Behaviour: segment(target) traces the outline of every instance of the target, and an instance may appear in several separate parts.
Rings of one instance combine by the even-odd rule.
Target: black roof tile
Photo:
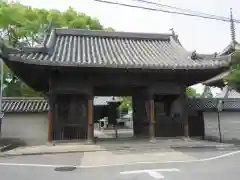
[[[228,66],[230,61],[230,56],[224,56],[215,58],[213,57],[205,58],[197,60],[192,60],[188,53],[174,38],[171,34],[156,34],[138,33],[116,32],[109,32],[88,30],[72,29],[54,29],[50,35],[45,48],[44,46],[37,48],[28,48],[20,52],[8,53],[8,60],[21,61],[27,63],[46,65],[61,66],[92,67],[127,68],[137,68],[160,69],[214,69]]]
[[[4,97],[2,103],[3,112],[7,112],[5,113],[12,112],[19,112],[17,113],[24,112],[47,112],[49,109],[48,101],[46,99],[39,97]],[[113,100],[112,99],[112,97],[98,96],[97,95],[94,99],[94,105],[107,105],[109,101]],[[120,99],[118,98],[116,99],[120,101]]]
[[[199,111],[210,111],[215,110],[216,112],[218,105],[220,99],[223,103],[223,110],[229,111],[233,111],[237,110],[240,111],[240,98],[226,98],[228,99],[222,98],[201,98],[197,99],[189,99],[188,102],[188,107],[191,109]]]
[[[197,110],[201,111],[207,109],[215,109],[217,106],[217,101],[215,99],[209,98],[211,99],[205,98],[200,98],[198,99],[189,99],[188,102],[188,106],[190,109]]]
[[[206,85],[213,86],[221,87],[225,86],[224,78],[225,78],[230,75],[231,71],[229,69],[228,71],[221,73],[218,75],[203,82],[202,83]],[[234,51],[239,50],[240,50],[240,44],[236,41],[231,42],[222,52],[221,52],[217,54],[217,57],[226,57],[226,55],[231,55]]]
[[[38,98],[34,97],[35,98],[28,98],[22,97],[24,98],[13,97],[15,98],[4,98],[2,102],[3,113],[4,111],[5,113],[12,112],[47,112],[49,108],[48,101],[42,98]]]
[[[240,98],[240,93],[238,92],[234,89],[226,85],[226,86],[221,89],[223,90],[214,97],[217,98],[225,98],[232,99],[236,99]]]
[[[37,97],[29,98],[24,97],[20,98],[15,98],[10,97],[12,98],[5,98],[4,97],[2,107],[3,105],[3,112],[8,113],[16,112],[19,113],[25,112],[28,113],[33,112],[38,113],[43,112],[47,112],[49,108],[48,101],[42,98],[35,98]],[[223,110],[236,111],[240,111],[240,98],[230,99],[232,98],[226,99],[217,98],[219,99],[213,98],[200,98],[198,99],[188,99],[188,105],[189,109],[193,110],[202,111],[216,111],[217,109],[218,102],[219,100],[223,100]],[[109,99],[104,97],[103,98],[99,97],[98,98],[99,103],[95,102],[94,104],[96,105],[100,105],[100,100],[102,104],[103,105],[107,105],[106,104],[103,99]]]

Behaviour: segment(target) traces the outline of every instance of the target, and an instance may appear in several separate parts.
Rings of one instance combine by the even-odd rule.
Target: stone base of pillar
[[[86,144],[94,144],[94,143],[93,139],[87,139],[86,142]]]
[[[47,142],[47,145],[50,146],[55,146],[55,142]]]
[[[156,143],[156,139],[157,138],[153,137],[151,138],[150,138],[149,142],[152,143]]]
[[[185,137],[185,136],[181,139],[184,141],[190,141],[192,139],[189,137]]]
[[[116,140],[118,137],[118,132],[117,125],[114,125],[114,131]]]

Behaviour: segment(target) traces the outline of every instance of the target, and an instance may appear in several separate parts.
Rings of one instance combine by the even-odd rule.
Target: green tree
[[[29,7],[15,2],[0,1],[0,36],[5,43],[15,48],[21,49],[24,45],[30,47],[41,43],[48,27],[52,21],[55,28],[59,27],[78,28],[85,29],[104,30],[104,27],[100,23],[98,19],[89,16],[83,13],[79,13],[70,6],[65,12],[61,12],[53,9],[49,10]],[[35,92],[24,83],[16,76],[5,66],[4,69],[4,96],[39,96],[39,93]],[[107,28],[106,31],[113,31],[113,28]]]
[[[195,97],[197,94],[195,89],[188,87],[186,90],[186,95],[189,97]]]
[[[124,109],[126,109],[131,110],[132,108],[132,98],[128,96],[126,97],[122,97],[122,102],[120,106],[119,107],[119,108]]]
[[[240,52],[239,50],[237,51],[233,54],[231,58],[232,58],[231,71],[230,75],[225,78],[224,77],[224,81],[226,81],[229,86],[230,86],[237,90],[236,91],[240,92]]]

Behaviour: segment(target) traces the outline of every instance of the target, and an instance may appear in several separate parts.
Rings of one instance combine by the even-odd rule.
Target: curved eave
[[[228,55],[235,51],[235,50],[239,50],[240,46],[239,48],[240,44],[236,41],[235,42],[231,42],[228,46],[219,53],[218,52],[218,56],[221,56]]]
[[[142,64],[144,65],[138,64],[119,64],[111,63],[107,64],[87,63],[78,63],[74,62],[54,61],[44,60],[40,61],[36,59],[22,58],[20,56],[16,56],[12,54],[8,56],[8,60],[10,61],[17,62],[21,62],[25,64],[29,64],[42,66],[61,67],[71,67],[92,68],[98,68],[121,69],[125,69],[154,70],[158,71],[159,70],[192,70],[207,69],[219,69],[224,68],[229,66],[231,60],[230,56],[228,56],[220,57],[219,60],[215,60],[215,61],[219,61],[222,63],[209,64],[187,65],[167,64],[163,65],[151,64]],[[201,60],[196,60],[196,62],[199,61],[209,61],[212,59],[205,59]]]
[[[225,83],[223,80],[219,80],[219,81],[208,83],[204,84],[203,82],[204,85],[208,86],[221,88],[227,85]]]
[[[47,92],[49,88],[48,86],[50,73],[51,71],[49,68],[38,65],[23,63],[24,62],[11,61],[7,59],[3,59],[5,63],[14,74],[23,81],[30,87],[34,90],[40,92]]]
[[[201,83],[204,85],[218,87],[224,87],[226,85],[224,81],[224,78],[228,76],[229,74],[230,76],[231,71],[229,70],[226,71],[221,73],[214,77],[203,82]]]
[[[222,51],[218,54],[218,56],[222,56],[230,54],[233,50],[234,48],[232,43],[230,44]]]
[[[20,59],[15,59],[15,61],[10,60],[5,58],[4,60],[8,67],[21,79],[28,85],[34,89],[35,91],[46,92],[48,91],[49,87],[49,80],[52,74],[52,71],[61,69],[66,73],[72,72],[76,73],[83,72],[83,71],[89,73],[101,70],[104,67],[100,68],[92,68],[87,71],[83,68],[72,68],[71,66],[67,68],[68,67],[56,66],[51,66],[36,64],[27,63],[22,61],[17,61]],[[165,69],[168,71],[161,70],[156,71],[158,73],[166,72],[170,75],[176,76],[177,74],[177,77],[182,76],[186,76],[186,82],[184,83],[191,85],[196,84],[196,82],[202,82],[202,81],[218,74],[222,72],[227,69],[224,67],[218,67],[220,68],[210,69],[191,69],[185,70],[181,69],[177,71],[172,69]],[[116,72],[116,70],[122,70],[118,72],[127,72],[120,69],[112,69],[114,71],[108,71],[112,68],[108,69],[109,70],[104,72],[106,72],[112,73],[110,72]],[[150,73],[155,71],[153,71],[148,71],[144,70],[144,72],[148,72]],[[140,71],[130,71],[133,72],[142,72]],[[177,78],[176,80],[173,81],[177,81]]]

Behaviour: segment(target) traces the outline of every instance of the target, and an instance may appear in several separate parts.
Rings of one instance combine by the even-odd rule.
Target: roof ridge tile
[[[129,32],[119,31],[109,32],[102,30],[96,30],[78,29],[59,28],[56,28],[55,31],[56,31],[56,35],[60,35],[79,36],[87,36],[96,37],[115,38],[122,38],[137,39],[156,40],[170,40],[170,38],[172,35],[173,34],[161,33],[153,33],[135,32]]]

